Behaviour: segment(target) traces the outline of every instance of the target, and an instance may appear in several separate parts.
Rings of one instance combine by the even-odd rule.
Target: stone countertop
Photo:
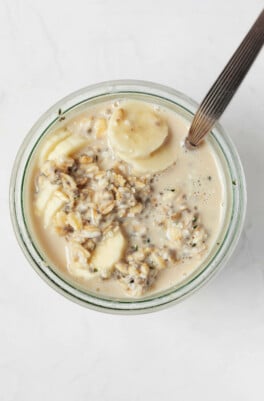
[[[67,300],[47,286],[32,270],[20,251],[11,226],[8,207],[8,187],[11,168],[17,151],[25,135],[39,116],[54,103],[67,94],[81,87],[104,80],[127,78],[149,80],[171,86],[200,101],[231,55],[263,7],[263,2],[259,0],[202,1],[138,0],[127,2],[119,0],[77,0],[73,2],[30,0],[1,0],[0,5],[0,38],[1,60],[0,89],[0,134],[1,140],[0,196],[1,248],[0,291],[0,401],[89,400],[139,401],[168,399],[212,401],[263,400],[264,326],[264,264],[263,260],[264,194],[264,52],[261,53],[223,117],[221,122],[237,146],[245,171],[248,190],[248,206],[246,222],[240,242],[232,258],[218,276],[196,294],[179,304],[161,312],[138,316],[111,316],[87,310]]]

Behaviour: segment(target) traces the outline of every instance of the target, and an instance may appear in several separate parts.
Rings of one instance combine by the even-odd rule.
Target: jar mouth
[[[34,241],[28,228],[25,216],[23,195],[25,178],[29,163],[36,147],[49,128],[58,120],[58,109],[62,108],[65,114],[84,104],[89,103],[101,102],[105,99],[109,100],[123,96],[135,97],[142,96],[155,99],[156,102],[170,104],[177,108],[189,121],[196,111],[198,104],[183,94],[173,89],[152,82],[128,80],[129,81],[110,81],[93,85],[80,90],[69,95],[50,108],[36,123],[30,131],[21,146],[14,164],[10,186],[10,209],[13,226],[18,241],[25,255],[32,266],[43,279],[56,290],[68,298],[80,304],[94,309],[112,313],[142,313],[160,309],[183,299],[198,289],[205,283],[224,265],[236,246],[241,232],[245,216],[246,204],[246,188],[244,174],[239,157],[233,144],[219,123],[210,133],[210,139],[217,147],[226,164],[230,179],[237,185],[232,185],[230,218],[225,228],[225,232],[220,245],[202,268],[195,272],[183,282],[164,291],[140,298],[133,299],[127,298],[117,299],[94,295],[79,288],[64,278],[45,262]]]

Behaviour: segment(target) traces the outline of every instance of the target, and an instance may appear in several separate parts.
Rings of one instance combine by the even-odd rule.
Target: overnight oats
[[[21,219],[19,236],[24,237],[22,246],[34,266],[54,287],[68,296],[86,305],[111,310],[147,310],[153,307],[152,303],[167,304],[184,296],[205,281],[227,257],[238,238],[244,215],[242,186],[243,176],[237,156],[228,152],[231,145],[218,135],[206,139],[197,149],[189,150],[183,145],[190,125],[190,115],[174,103],[154,95],[146,96],[142,93],[123,93],[109,95],[90,101],[72,101],[72,107],[66,107],[63,103],[53,110],[56,114],[52,121],[41,126],[24,153],[18,157],[19,164],[15,167],[16,175],[13,179],[21,190],[13,200],[16,220]],[[24,167],[19,174],[19,165],[24,163]]]
[[[211,147],[205,143],[197,150],[187,151],[183,145],[187,132],[186,122],[174,113],[149,103],[121,98],[115,101],[88,108],[68,120],[62,114],[60,127],[53,130],[39,145],[32,168],[29,183],[28,203],[31,213],[32,227],[40,248],[54,266],[78,281],[89,290],[115,295],[139,297],[151,291],[156,291],[170,286],[185,278],[195,270],[207,255],[219,234],[226,205],[225,193],[217,160]]]

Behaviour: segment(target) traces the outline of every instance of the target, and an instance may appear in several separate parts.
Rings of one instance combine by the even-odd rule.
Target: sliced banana
[[[89,270],[89,266],[90,252],[85,249],[81,244],[70,242],[66,248],[66,252],[67,266],[70,273],[77,277],[85,279],[90,279],[99,275],[99,272],[92,272]]]
[[[132,165],[135,172],[142,173],[155,173],[159,171],[163,171],[170,166],[175,162],[177,157],[175,148],[168,142],[161,147],[146,158],[142,159],[133,159],[127,156],[126,154],[118,153],[118,156],[123,160]]]
[[[117,152],[124,154],[128,157],[133,158],[144,158],[159,148],[163,143],[168,135],[168,126],[166,122],[151,106],[139,101],[127,101],[120,107],[114,110],[109,122],[108,134],[110,146]]]
[[[49,137],[44,143],[41,149],[41,151],[39,155],[39,164],[42,165],[45,161],[49,159],[49,156],[60,142],[65,140],[71,133],[68,130],[64,129],[56,132]]]
[[[60,191],[56,191],[51,197],[47,203],[45,207],[44,214],[44,228],[47,228],[50,224],[52,220],[55,215],[65,204],[68,200],[67,196],[66,196]]]
[[[39,212],[43,212],[47,204],[54,193],[58,188],[58,186],[56,185],[51,184],[48,180],[45,180],[41,186],[40,190],[37,195],[36,200],[36,210]]]
[[[48,155],[48,159],[51,160],[55,160],[62,157],[66,157],[78,151],[88,143],[88,139],[83,136],[79,135],[71,135],[57,145],[53,151]]]
[[[114,266],[123,256],[126,246],[127,242],[120,229],[119,229],[110,234],[101,241],[97,246],[94,251],[90,262],[92,266],[98,270],[102,276],[106,278],[110,276],[113,270]]]

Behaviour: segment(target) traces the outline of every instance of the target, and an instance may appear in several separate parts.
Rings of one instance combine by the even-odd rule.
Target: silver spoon
[[[264,42],[264,10],[263,10],[234,54],[209,91],[200,105],[194,117],[186,139],[186,145],[190,148],[197,146],[204,136],[209,133],[212,128],[224,111],[253,63],[261,48]]]

